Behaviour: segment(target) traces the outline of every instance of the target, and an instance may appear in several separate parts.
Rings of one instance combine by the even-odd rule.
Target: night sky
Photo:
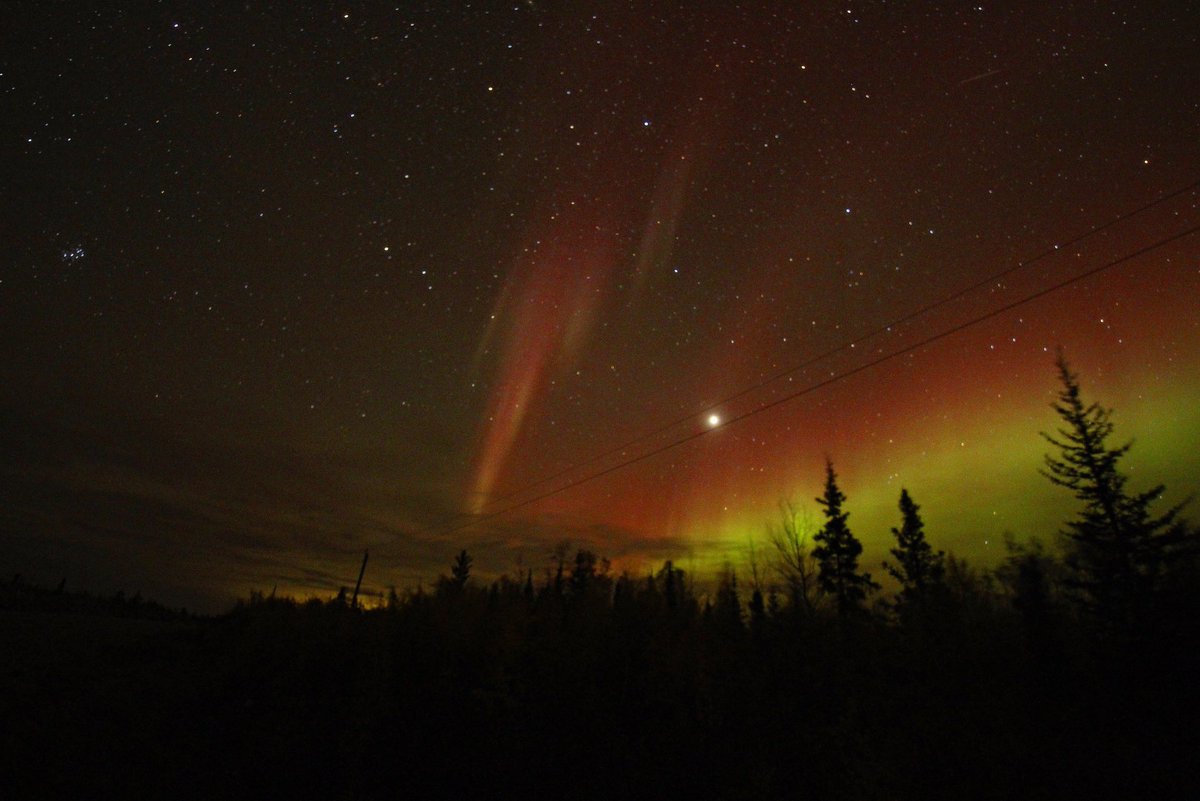
[[[902,485],[921,506],[933,544],[986,566],[1003,555],[1002,534],[1050,538],[1076,505],[1037,473],[1047,447],[1037,432],[1054,429],[1055,349],[1062,346],[1090,398],[1114,407],[1118,438],[1137,440],[1125,463],[1135,490],[1166,482],[1171,503],[1200,488],[1200,233],[1157,244],[1200,225],[1200,166],[1200,17],[1188,3],[391,3],[107,4],[19,2],[0,10],[0,194],[3,204],[0,320],[0,568],[48,584],[143,595],[212,610],[251,590],[328,594],[354,581],[363,548],[372,550],[365,588],[426,586],[466,546],[483,576],[545,566],[556,543],[590,548],[637,572],[668,557],[701,574],[743,554],[791,498],[815,517],[827,454],[837,468],[867,568],[879,574]],[[739,421],[730,419],[850,371],[1086,271],[1150,248],[1108,270]],[[704,430],[707,434],[534,503],[496,512]],[[871,338],[867,335],[981,282],[961,297]],[[1163,201],[1071,245],[1063,244],[1168,195]]]

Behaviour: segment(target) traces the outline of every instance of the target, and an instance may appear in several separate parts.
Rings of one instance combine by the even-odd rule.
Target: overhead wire
[[[697,411],[675,418],[631,439],[489,500],[482,505],[484,509],[504,502],[654,438],[696,418],[733,402],[840,353],[851,350],[876,337],[889,332],[984,287],[994,283],[1141,214],[1200,187],[1200,179],[1161,195],[1104,223],[1099,224],[1068,240],[1051,245],[1041,252],[872,329],[853,340],[840,344],[785,370],[773,374],[728,396],[704,406]],[[441,530],[445,523],[420,528],[416,533],[423,534]],[[448,518],[447,523],[466,517],[477,518],[473,513],[464,513]]]
[[[756,415],[851,377],[898,357],[927,346],[1089,278],[1199,232],[1200,226],[1195,226],[1098,266],[1058,282],[889,353],[810,385],[803,389],[761,404],[722,423],[719,428],[723,429]],[[641,454],[587,475],[556,488],[490,513],[474,516],[469,522],[438,532],[442,535],[449,535],[491,520],[562,493],[653,457],[715,432],[717,427],[699,430]]]

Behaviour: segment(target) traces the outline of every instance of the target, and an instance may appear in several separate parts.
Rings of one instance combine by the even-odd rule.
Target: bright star
[[[707,422],[710,428],[714,428],[720,425],[721,419],[716,413],[708,415]]]

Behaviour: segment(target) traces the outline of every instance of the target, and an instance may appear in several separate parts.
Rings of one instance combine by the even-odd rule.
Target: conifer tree
[[[878,588],[868,573],[858,573],[857,560],[862,551],[862,544],[854,537],[847,524],[848,512],[843,511],[842,506],[846,499],[837,484],[836,477],[831,461],[827,460],[825,492],[815,500],[821,507],[826,520],[822,528],[813,538],[818,544],[812,551],[819,564],[818,580],[822,589],[835,599],[839,616],[847,616],[862,609],[862,604],[869,593]]]
[[[673,611],[677,608],[678,604],[679,586],[680,582],[679,577],[680,570],[675,569],[671,560],[667,560],[658,575],[658,579],[662,581],[663,587],[663,595],[665,599],[667,608]]]
[[[1046,454],[1043,474],[1054,484],[1067,488],[1084,504],[1080,513],[1066,524],[1068,587],[1073,590],[1082,608],[1107,627],[1126,632],[1146,621],[1161,571],[1184,536],[1184,528],[1176,523],[1179,505],[1158,516],[1152,516],[1150,506],[1164,492],[1161,484],[1137,495],[1126,490],[1127,477],[1118,471],[1118,462],[1129,450],[1132,443],[1110,448],[1107,441],[1112,432],[1111,411],[1094,402],[1085,406],[1077,379],[1060,351],[1056,362],[1063,387],[1052,406],[1065,425],[1057,430],[1057,437],[1042,432],[1042,436],[1061,453],[1058,458]]]
[[[458,588],[463,588],[469,579],[472,560],[464,548],[456,557],[452,566],[452,573],[451,584]]]
[[[595,554],[590,551],[581,549],[577,551],[574,566],[570,574],[570,586],[573,594],[577,596],[585,595],[596,577],[596,568],[597,558]]]
[[[764,597],[761,589],[755,587],[752,592],[748,607],[751,628],[756,631],[760,630],[765,623],[766,619],[766,606]]]
[[[727,634],[740,631],[743,625],[741,605],[738,590],[736,573],[731,565],[726,565],[721,574],[718,584],[713,611],[716,624]]]
[[[899,611],[926,598],[944,583],[944,551],[934,552],[925,537],[923,521],[919,513],[920,508],[911,498],[906,489],[902,489],[899,505],[902,517],[901,527],[890,529],[898,545],[889,551],[898,562],[894,565],[884,561],[883,565],[888,573],[900,583],[901,589],[896,599],[895,608]]]

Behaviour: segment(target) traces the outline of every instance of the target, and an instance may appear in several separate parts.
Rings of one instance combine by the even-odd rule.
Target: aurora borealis
[[[428,582],[465,546],[483,575],[542,566],[559,541],[590,548],[633,570],[669,557],[700,572],[743,555],[789,497],[813,513],[827,454],[836,465],[868,570],[884,556],[902,485],[921,506],[933,544],[983,564],[998,556],[1002,534],[1051,538],[1073,503],[1037,473],[1054,420],[1054,349],[1062,346],[1089,397],[1111,407],[1135,488],[1166,483],[1169,503],[1186,499],[1200,474],[1200,233],[1182,237],[1069,287],[735,423],[739,415],[1200,225],[1200,189],[1185,191],[1068,247],[1055,247],[1200,180],[1200,25],[1188,5],[787,3],[250,4],[237,10],[169,2],[122,12],[94,4],[11,4],[0,14],[5,246],[0,311],[0,567],[35,579],[213,607],[253,588],[328,593],[353,580],[363,547],[372,549],[369,590]],[[703,430],[702,437],[504,514],[491,514]],[[866,334],[1047,251],[1051,254],[898,327],[861,342]]]

